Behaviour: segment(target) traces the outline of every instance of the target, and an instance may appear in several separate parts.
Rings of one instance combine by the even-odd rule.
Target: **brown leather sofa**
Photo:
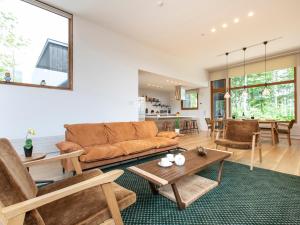
[[[82,169],[87,169],[106,165],[153,154],[170,150],[176,148],[178,144],[176,132],[158,132],[158,129],[154,121],[144,121],[142,122],[123,122],[105,123],[81,124],[65,125],[66,130],[65,135],[65,141],[57,144],[57,146],[61,153],[76,151],[80,149],[84,149],[84,153],[79,158]],[[62,163],[64,170],[69,172],[74,170],[71,160],[66,159],[62,161]]]

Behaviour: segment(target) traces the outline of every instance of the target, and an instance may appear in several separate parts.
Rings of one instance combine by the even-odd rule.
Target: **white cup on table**
[[[161,163],[160,161],[161,166],[167,166],[171,163],[170,162],[168,158],[161,158]]]

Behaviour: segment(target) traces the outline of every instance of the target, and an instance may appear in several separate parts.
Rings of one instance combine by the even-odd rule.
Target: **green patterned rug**
[[[230,162],[225,162],[222,182],[219,186],[203,196],[184,210],[178,210],[175,203],[159,195],[152,195],[147,182],[143,179],[133,174],[126,170],[127,167],[142,162],[136,161],[134,162],[111,168],[109,170],[117,168],[124,169],[125,173],[116,181],[121,185],[133,191],[137,194],[137,202],[127,209],[122,212],[122,216],[126,225],[198,225],[202,224],[217,225],[229,225],[233,224],[240,225],[250,224],[269,225],[300,225],[300,177],[278,173],[267,170],[256,168],[251,172],[248,166]],[[217,165],[202,171],[200,175],[208,178],[215,179],[217,172]]]

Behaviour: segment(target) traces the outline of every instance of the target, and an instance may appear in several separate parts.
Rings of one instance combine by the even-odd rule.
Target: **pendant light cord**
[[[248,48],[244,47],[243,49],[244,53],[244,90],[246,85],[245,83],[246,81],[246,56],[245,52],[246,54],[246,49]]]
[[[226,56],[226,77],[228,81],[228,86],[230,81],[229,80],[229,73],[228,60],[229,54],[227,51]],[[227,91],[228,90],[230,89],[226,87]]]
[[[267,69],[267,47],[268,41],[266,41],[262,43],[265,45],[265,86],[267,83],[267,75],[266,77]]]

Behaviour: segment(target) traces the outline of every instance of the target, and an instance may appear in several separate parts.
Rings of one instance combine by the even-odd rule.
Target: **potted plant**
[[[176,113],[175,126],[175,133],[179,134],[180,132],[180,122],[179,113]]]
[[[33,148],[32,139],[31,140],[30,136],[34,136],[36,133],[34,129],[30,128],[31,129],[28,129],[26,136],[24,148],[25,157],[30,157],[32,156],[32,152]]]

